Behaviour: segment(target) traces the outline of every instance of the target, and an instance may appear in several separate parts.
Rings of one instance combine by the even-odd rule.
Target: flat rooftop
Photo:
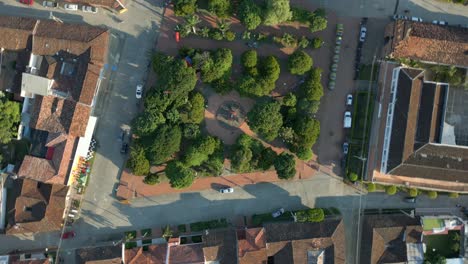
[[[445,116],[443,124],[441,142],[442,144],[462,146],[468,146],[468,90],[466,90],[461,87],[456,87],[450,86],[449,90],[445,110]]]

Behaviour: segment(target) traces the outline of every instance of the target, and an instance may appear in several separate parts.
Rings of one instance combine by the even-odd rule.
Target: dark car
[[[66,239],[75,237],[76,235],[77,234],[73,231],[71,231],[63,233],[62,238],[62,239]]]
[[[127,143],[123,143],[121,147],[120,153],[125,154],[128,152],[128,145]]]
[[[416,197],[406,197],[404,200],[405,202],[410,203],[416,203]]]

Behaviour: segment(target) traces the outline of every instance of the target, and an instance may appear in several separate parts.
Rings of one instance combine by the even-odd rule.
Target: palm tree
[[[191,28],[192,31],[195,35],[196,33],[196,28],[195,26],[201,22],[200,18],[197,15],[193,14],[195,15],[190,15],[185,18],[187,27]]]
[[[173,235],[172,230],[171,230],[169,225],[168,225],[164,228],[163,232],[162,237],[166,239],[167,242]]]
[[[222,34],[224,36],[226,32],[230,29],[231,24],[232,23],[225,19],[220,19],[222,20],[217,20],[217,22],[216,23],[218,28]]]

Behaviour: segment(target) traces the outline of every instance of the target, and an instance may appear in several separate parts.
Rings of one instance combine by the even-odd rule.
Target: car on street
[[[219,190],[219,192],[224,194],[225,193],[233,193],[234,191],[234,189],[230,187],[231,188],[224,188]]]
[[[444,25],[448,25],[449,24],[445,21],[434,20],[433,19],[432,24],[446,26]]]
[[[396,20],[408,20],[408,17],[403,15],[395,14],[394,16],[393,14],[393,19]]]
[[[360,32],[360,36],[359,38],[360,42],[364,42],[366,37],[367,29],[366,27],[361,27]]]
[[[423,22],[422,18],[416,17],[411,17],[411,21],[416,22]]]
[[[344,128],[351,128],[352,120],[351,113],[350,111],[346,111],[344,115]]]
[[[82,11],[86,13],[97,13],[97,8],[93,6],[84,5],[83,7],[82,5]]]
[[[282,215],[282,213],[283,215],[285,211],[284,208],[279,208],[279,209],[273,212],[272,215],[273,218],[276,218]]]
[[[59,5],[55,2],[49,1],[43,1],[43,7],[50,8],[57,8],[58,6]]]
[[[349,147],[349,143],[348,142],[344,142],[343,145],[343,154],[347,155],[348,153]]]
[[[126,154],[128,151],[128,145],[127,143],[123,143],[121,147],[120,153],[122,154]]]
[[[142,84],[138,84],[136,87],[136,97],[137,99],[141,99],[142,98],[143,86]]]
[[[352,94],[348,94],[346,100],[346,104],[347,106],[351,106],[353,103],[353,98]]]
[[[34,4],[34,0],[20,0],[19,2],[26,5],[33,5]]]
[[[69,231],[64,233],[63,234],[61,237],[62,239],[66,239],[75,237],[76,235],[77,234],[73,231]]]
[[[78,5],[76,4],[72,4],[66,3],[68,4],[64,4],[64,6],[63,6],[65,10],[70,11],[77,11],[78,9]]]
[[[404,200],[405,202],[410,203],[416,203],[416,197],[405,197]]]

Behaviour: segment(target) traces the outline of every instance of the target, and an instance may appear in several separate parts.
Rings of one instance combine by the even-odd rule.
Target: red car
[[[63,233],[62,238],[62,239],[66,239],[75,237],[76,235],[77,234],[73,231],[71,231]]]
[[[19,2],[27,5],[33,5],[34,4],[34,0],[19,0]]]

